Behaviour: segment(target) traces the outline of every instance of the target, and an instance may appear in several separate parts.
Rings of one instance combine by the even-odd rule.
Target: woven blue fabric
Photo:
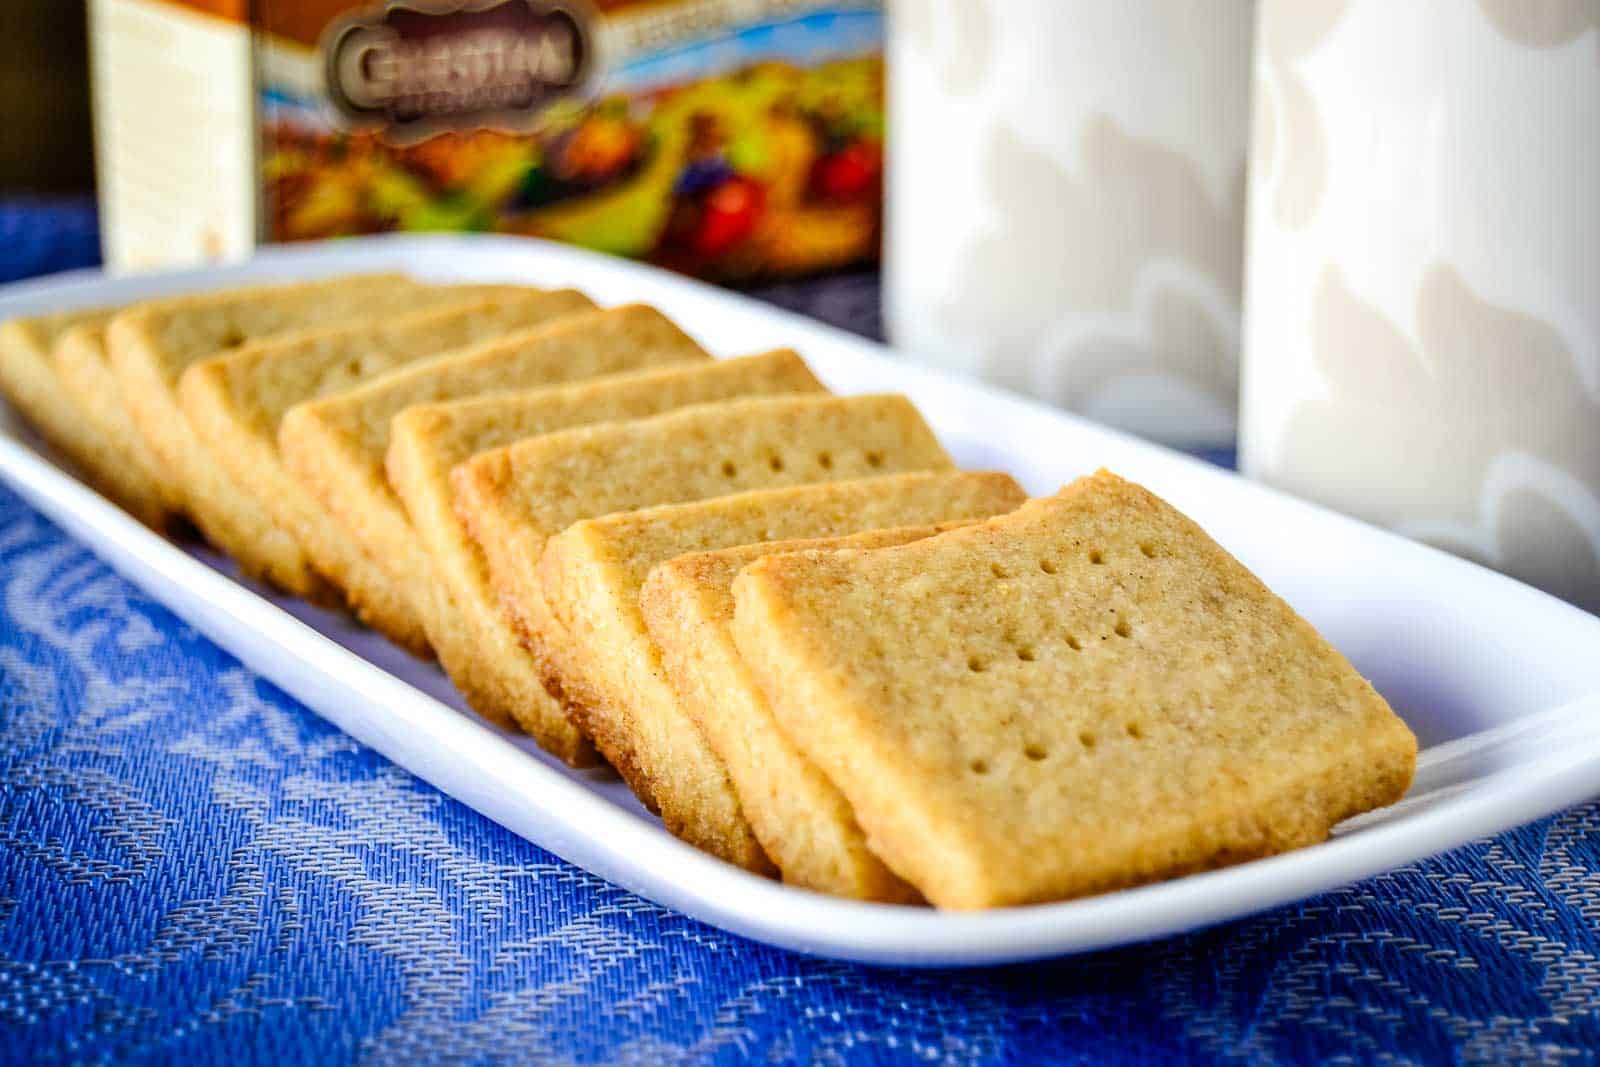
[[[26,199],[0,202],[0,282],[9,282],[37,275],[98,265],[100,254],[97,214],[92,202],[73,199],[40,200]]]
[[[0,1059],[9,1062],[328,1062],[941,1063],[1590,1062],[1600,1040],[1600,806],[1591,805],[1287,910],[1188,937],[1046,965],[968,972],[901,972],[813,960],[730,937],[607,885],[474,814],[323,723],[137,591],[9,492],[0,487]]]

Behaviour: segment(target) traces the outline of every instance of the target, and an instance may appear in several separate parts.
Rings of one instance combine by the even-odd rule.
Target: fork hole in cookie
[[[991,572],[995,578],[1004,580],[1009,577],[1009,573],[1005,567],[997,562],[990,565]]]
[[[975,759],[970,762],[969,768],[973,774],[980,775],[986,775],[989,770],[989,766],[986,760],[980,759]]]
[[[1098,549],[1090,550],[1089,557],[1091,564],[1098,565],[1102,565],[1106,562],[1103,552]]]
[[[1086,750],[1090,750],[1094,749],[1097,743],[1097,738],[1092,732],[1086,731],[1081,731],[1078,736],[1079,744]]]
[[[1144,735],[1142,728],[1138,722],[1128,722],[1125,727],[1125,731],[1128,737],[1137,740],[1142,739]]]
[[[1147,542],[1141,542],[1139,545],[1140,552],[1147,558],[1155,558],[1156,552],[1153,546]]]
[[[774,455],[769,458],[768,463],[769,469],[774,472],[780,472],[784,470],[784,462],[781,457]]]
[[[884,457],[881,452],[873,451],[869,451],[865,453],[865,461],[868,466],[875,469],[883,467]]]
[[[1051,560],[1047,558],[1039,561],[1040,570],[1044,573],[1050,575],[1055,575],[1058,569],[1055,563]]]
[[[1036,658],[1035,650],[1030,645],[1021,645],[1016,650],[1016,655],[1019,660],[1025,662],[1034,662]]]
[[[244,334],[239,330],[235,328],[227,331],[221,339],[220,347],[224,349],[229,349],[237,347],[243,344],[245,340]]]
[[[360,357],[349,360],[346,364],[346,373],[352,377],[360,377],[364,372],[364,364]]]
[[[1077,637],[1072,634],[1068,634],[1065,639],[1067,646],[1074,651],[1081,651],[1082,647],[1081,643]]]
[[[982,673],[988,669],[988,664],[986,660],[979,656],[971,656],[967,661],[967,665],[969,670],[975,673]]]
[[[724,461],[721,466],[721,473],[728,478],[732,478],[736,476],[738,472],[737,466],[732,461]]]
[[[1024,746],[1024,754],[1028,760],[1036,762],[1044,760],[1048,755],[1047,751],[1042,745],[1030,743]]]
[[[1130,638],[1132,634],[1132,626],[1125,620],[1119,620],[1114,627],[1114,631],[1116,635],[1122,638]]]
[[[831,453],[825,451],[818,454],[817,458],[817,462],[820,467],[825,470],[831,470],[833,466],[833,458]]]

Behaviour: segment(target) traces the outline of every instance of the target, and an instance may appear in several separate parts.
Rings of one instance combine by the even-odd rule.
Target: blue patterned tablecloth
[[[142,595],[4,488],[0,488],[0,1059],[9,1062],[391,1062],[882,1063],[1591,1062],[1600,1042],[1600,806],[1587,806],[1286,910],[1192,936],[1045,965],[971,972],[898,972],[808,959],[728,936],[614,888],[502,830],[332,729]],[[80,205],[0,205],[0,277],[92,262],[93,214]],[[832,308],[850,324],[876,306],[870,277],[772,294],[791,306]]]

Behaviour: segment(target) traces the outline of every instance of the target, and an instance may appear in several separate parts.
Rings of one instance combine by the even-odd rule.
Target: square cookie
[[[684,711],[696,724],[728,770],[744,812],[757,837],[787,883],[834,895],[887,902],[914,902],[921,896],[892,872],[872,853],[847,801],[820,770],[796,748],[779,727],[764,694],[737,651],[730,628],[734,609],[731,585],[740,568],[759,557],[791,551],[888,547],[943,532],[950,524],[873,531],[848,537],[760,543],[681,556],[654,567],[639,593],[639,607],[666,678]],[[1023,491],[1008,479],[996,482],[992,500],[975,502],[981,518],[1021,504]]]
[[[112,318],[106,333],[107,350],[132,421],[160,463],[170,487],[188,515],[212,544],[233,556],[245,573],[320,604],[337,604],[337,594],[312,567],[291,532],[276,522],[265,508],[255,505],[226,510],[212,502],[233,498],[233,488],[224,469],[199,442],[182,411],[177,393],[178,378],[191,364],[261,338],[346,320],[397,314],[508,291],[500,286],[425,286],[397,274],[346,276],[164,298],[133,305]],[[272,564],[284,558],[291,562],[287,567]]]
[[[1334,823],[1403,796],[1414,770],[1416,739],[1375,690],[1303,619],[1185,516],[1142,488],[1103,471],[1000,518],[898,548],[767,557],[750,564],[734,582],[736,642],[787,734],[848,798],[874,852],[939,907],[969,909],[1062,899],[1161,879],[1301,847],[1324,839]]]
[[[450,471],[476,453],[574,427],[647,416],[727,397],[824,391],[795,353],[781,350],[748,357],[716,361],[706,359],[564,386],[409,407],[393,419],[386,467],[389,481],[404,505],[429,564],[413,584],[429,639],[447,673],[475,711],[500,725],[518,724],[550,751],[571,763],[592,760],[592,749],[546,687],[531,655],[525,650],[492,589],[487,562],[453,509]]]
[[[208,505],[240,524],[251,510],[261,508],[294,537],[294,544],[265,543],[249,546],[255,569],[282,571],[292,568],[302,552],[321,576],[331,581],[361,620],[419,656],[427,653],[427,642],[409,599],[345,529],[285,467],[277,440],[282,415],[301,400],[338,395],[386,372],[462,346],[502,336],[593,306],[587,298],[571,290],[516,289],[385,318],[364,318],[261,340],[190,365],[179,378],[178,395],[191,429],[227,475],[225,491],[219,491]]]
[[[351,541],[371,567],[347,570],[342,581],[357,609],[397,597],[403,602],[393,608],[426,632],[420,601],[430,595],[432,577],[428,556],[383,471],[393,417],[409,407],[467,397],[527,390],[647,367],[709,358],[696,343],[653,308],[632,306],[562,315],[554,321],[428,358],[346,390],[296,404],[284,414],[277,429],[277,448],[289,473],[320,505],[323,517],[300,532],[318,569],[335,567],[342,542]]]

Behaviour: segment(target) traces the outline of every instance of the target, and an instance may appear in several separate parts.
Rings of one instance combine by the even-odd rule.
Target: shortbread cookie
[[[642,552],[628,540],[597,533],[588,540],[605,544],[604,561],[592,565],[613,579],[596,586],[619,591],[624,616],[635,596],[649,638],[657,650],[660,669],[685,715],[692,719],[727,770],[743,812],[762,847],[787,883],[833,895],[886,902],[915,903],[921,896],[872,854],[847,802],[820,771],[793,746],[778,727],[767,702],[736,651],[729,625],[733,614],[732,583],[741,567],[762,556],[792,551],[893,546],[930,536],[958,523],[873,531],[841,538],[767,542],[686,554],[657,564],[637,591],[633,579],[657,557],[676,550],[679,544],[654,529],[642,534],[654,552]],[[1022,489],[1007,481],[993,512],[1005,511],[1022,503]],[[701,530],[674,528],[694,544],[702,541]]]
[[[126,508],[157,530],[170,532],[182,511],[181,500],[151,449],[135,427],[107,355],[105,341],[107,320],[78,324],[61,335],[51,354],[59,381],[80,410],[83,421],[83,437],[94,458],[85,462],[93,466],[93,476],[103,485],[115,487],[111,491]]]
[[[749,565],[734,582],[736,642],[787,734],[845,795],[879,857],[939,907],[969,909],[1070,898],[1270,855],[1323,840],[1334,823],[1402,797],[1415,769],[1416,739],[1373,688],[1314,629],[1191,521],[1146,490],[1103,471],[998,519],[896,548],[765,557]]]
[[[568,711],[647,804],[657,802],[632,755],[626,731],[595,728],[593,703],[566,686],[580,677],[564,631],[547,618],[536,565],[546,539],[576,521],[609,513],[772,487],[904,471],[948,468],[951,461],[910,402],[900,396],[746,398],[697,406],[657,417],[551,434],[474,457],[451,473],[456,510],[489,562],[491,583],[509,620],[519,627],[553,691],[567,699]],[[759,852],[729,792],[722,810],[732,815],[696,841],[737,863]],[[693,835],[697,824],[663,809],[665,821]],[[715,768],[715,757],[703,746],[682,758]],[[692,781],[708,780],[691,768],[685,772]]]
[[[478,452],[571,427],[654,415],[677,408],[735,396],[824,391],[793,351],[781,351],[738,359],[699,362],[601,378],[584,384],[411,407],[393,419],[386,470],[430,561],[424,579],[414,584],[430,641],[447,673],[473,709],[501,726],[515,721],[550,751],[571,762],[592,758],[592,751],[545,688],[533,662],[507,622],[490,587],[487,564],[452,509],[450,469]]]
[[[921,897],[872,853],[847,801],[815,765],[805,758],[780,729],[765,698],[736,649],[730,628],[733,611],[731,585],[740,568],[761,556],[789,551],[885,547],[906,543],[951,528],[947,525],[876,531],[844,538],[755,544],[682,556],[656,566],[642,588],[638,604],[672,690],[728,769],[743,810],[764,849],[781,870],[784,882],[834,895],[887,902],[913,902]],[[996,514],[1021,504],[1023,493],[1013,482],[1001,484],[993,509]]]
[[[51,357],[51,351],[60,337],[74,326],[103,324],[115,314],[115,309],[95,308],[15,318],[0,323],[0,390],[18,412],[50,446],[76,462],[82,414],[71,396],[62,390]]]
[[[250,507],[233,516],[210,502],[227,498],[232,491],[224,470],[198,442],[180,408],[176,392],[178,378],[190,364],[252,341],[281,333],[327,325],[345,319],[391,315],[507,291],[505,286],[422,286],[399,274],[351,276],[166,298],[135,305],[114,317],[107,330],[107,349],[134,423],[159,461],[163,472],[189,516],[214,545],[232,554],[246,573],[319,603],[337,603],[331,587],[314,572],[289,531],[276,524],[264,508]],[[294,560],[293,567],[270,570],[257,564],[283,556]]]
[[[74,465],[91,484],[141,520],[159,529],[165,526],[166,514],[149,472],[116,446],[116,442],[101,431],[72,392],[65,387],[51,352],[74,331],[100,331],[117,310],[95,308],[13,319],[0,324],[0,390],[49,446]]]
[[[663,364],[709,358],[695,342],[653,308],[632,306],[566,315],[552,322],[400,368],[347,391],[297,404],[284,414],[278,429],[278,448],[289,473],[320,502],[325,518],[298,531],[315,565],[333,575],[360,612],[395,592],[403,596],[403,614],[411,620],[420,616],[419,595],[431,597],[429,560],[384,473],[391,417],[416,404],[529,389]],[[366,567],[335,569],[339,554],[352,540],[362,551]]]
[[[233,352],[195,362],[180,376],[178,394],[191,428],[227,474],[230,491],[209,503],[236,523],[250,510],[260,508],[296,538],[293,555],[270,545],[254,546],[262,570],[291,569],[303,550],[314,568],[341,590],[359,618],[417,655],[426,655],[427,644],[408,598],[285,466],[278,449],[278,425],[287,409],[304,400],[336,395],[406,364],[594,307],[587,298],[573,291],[518,290],[382,319],[365,318],[249,343]]]
[[[550,541],[539,567],[554,625],[561,625],[570,649],[563,681],[569,695],[582,703],[586,721],[603,750],[625,748],[630,785],[653,798],[670,831],[734,863],[760,870],[770,862],[752,832],[726,768],[664,678],[660,659],[640,612],[639,590],[653,565],[689,551],[706,551],[763,539],[842,535],[864,529],[986,516],[1011,507],[1023,493],[1006,474],[926,472],[751,492],[597,518],[572,525]],[[846,446],[836,442],[836,462],[843,467]]]

